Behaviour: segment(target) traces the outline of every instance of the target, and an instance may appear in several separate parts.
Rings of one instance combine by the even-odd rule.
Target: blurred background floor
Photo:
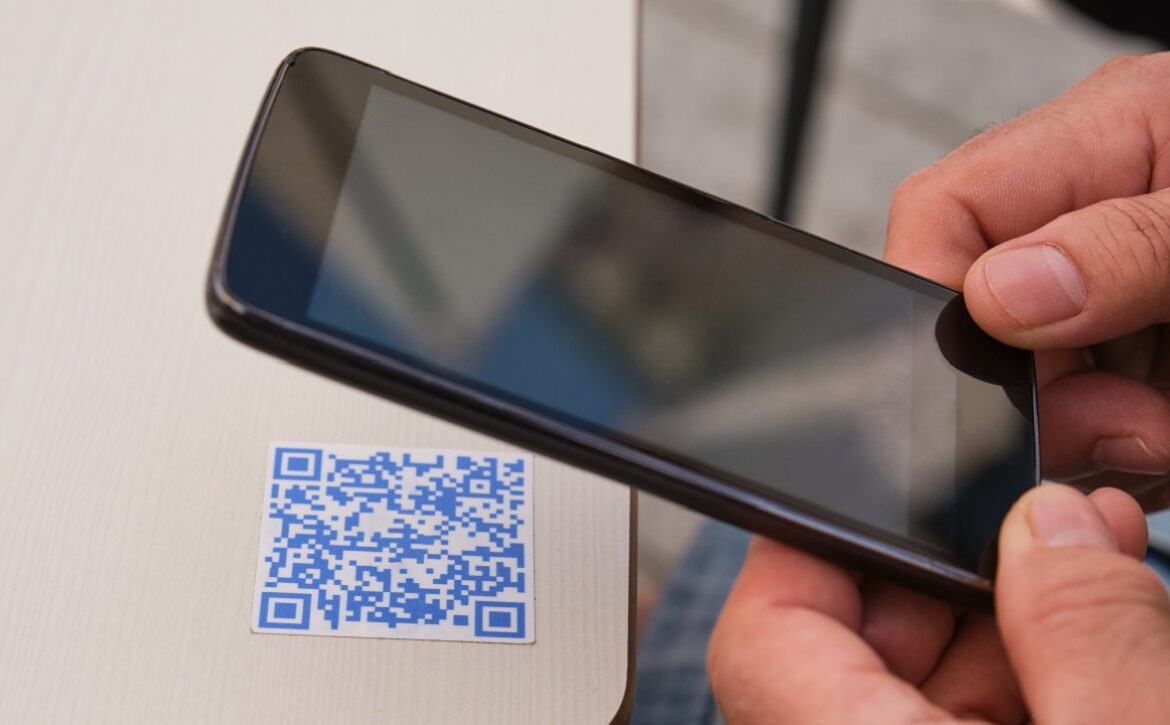
[[[980,131],[1010,119],[1056,95],[1114,55],[1153,50],[1154,44],[1108,31],[1062,6],[1039,0],[837,0],[829,19],[819,85],[810,121],[791,222],[809,231],[874,256],[881,256],[888,202],[901,179],[934,161]],[[643,0],[639,158],[651,169],[752,208],[764,210],[770,195],[796,9],[795,0]],[[702,517],[654,497],[639,495],[639,585],[641,605],[647,611],[697,532]]]

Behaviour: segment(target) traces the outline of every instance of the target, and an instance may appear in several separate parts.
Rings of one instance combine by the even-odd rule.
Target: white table
[[[252,634],[249,628],[266,449],[279,439],[489,449],[504,445],[315,376],[243,347],[214,329],[203,308],[203,283],[216,225],[247,130],[270,74],[286,51],[305,44],[333,48],[611,153],[630,158],[634,145],[636,5],[632,0],[336,3],[168,2],[131,1],[116,3],[0,3],[0,696],[0,722],[609,722],[628,696],[630,651],[630,490],[541,458],[535,514],[536,643],[532,646]]]

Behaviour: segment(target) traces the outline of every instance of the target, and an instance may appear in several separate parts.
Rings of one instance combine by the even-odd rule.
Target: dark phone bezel
[[[304,54],[326,54],[331,62],[344,61],[445,98],[451,98],[332,51],[309,48],[293,51],[279,66],[258,113],[233,184],[219,232],[207,288],[207,303],[215,323],[234,338],[327,376],[610,477],[729,522],[787,542],[839,562],[883,575],[965,606],[988,610],[992,604],[992,582],[987,578],[895,543],[754,492],[747,483],[732,483],[727,476],[715,476],[696,467],[568,423],[435,374],[397,358],[380,354],[335,335],[330,335],[242,300],[228,286],[228,259],[236,221],[265,128],[287,72]],[[466,103],[473,109],[628,168],[710,202],[776,225],[780,223],[641,169]],[[818,242],[833,248],[836,254],[864,259],[882,273],[885,265],[829,242],[781,225],[804,238],[803,243]],[[883,273],[899,275],[940,291],[955,292],[900,269]],[[1031,431],[1035,439],[1035,385],[1030,385]]]

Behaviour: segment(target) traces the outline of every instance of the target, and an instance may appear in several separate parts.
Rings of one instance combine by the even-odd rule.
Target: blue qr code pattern
[[[335,635],[532,642],[531,545],[531,457],[517,454],[306,444],[280,444],[272,447],[261,540],[254,619],[255,631]]]

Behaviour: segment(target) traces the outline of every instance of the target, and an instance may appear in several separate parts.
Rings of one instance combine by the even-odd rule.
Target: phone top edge
[[[288,70],[302,55],[321,54],[352,62],[378,74],[465,106],[518,126],[547,138],[596,155],[627,168],[636,169],[654,180],[698,195],[704,199],[749,215],[757,219],[781,226],[790,232],[830,246],[840,253],[886,268],[896,269],[939,291],[961,296],[961,291],[904,268],[801,229],[761,211],[747,207],[681,181],[671,178],[630,161],[539,128],[526,122],[466,100],[337,51],[317,46],[305,46],[292,51],[282,61],[270,86],[273,91],[284,78]]]

